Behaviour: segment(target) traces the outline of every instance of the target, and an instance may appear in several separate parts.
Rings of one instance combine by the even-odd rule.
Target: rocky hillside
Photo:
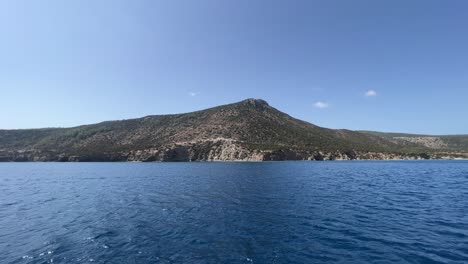
[[[250,160],[254,161],[275,160],[324,160],[347,159],[405,159],[428,158],[434,156],[435,149],[426,144],[421,144],[416,140],[400,140],[377,133],[327,129],[294,118],[270,106],[267,102],[257,99],[248,99],[240,102],[185,114],[147,116],[142,118],[107,122],[70,128],[58,128],[15,130],[0,130],[0,161],[187,161]],[[437,139],[434,144],[439,145]]]
[[[361,131],[361,132],[382,137],[383,138],[391,141],[397,143],[409,142],[435,150],[439,151],[452,152],[468,152],[468,135],[421,135],[415,134],[393,133],[387,133],[371,131]]]

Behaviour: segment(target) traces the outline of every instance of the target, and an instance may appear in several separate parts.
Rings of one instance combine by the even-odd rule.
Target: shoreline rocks
[[[0,152],[0,162],[26,162],[30,161],[43,162],[49,161],[64,162],[110,162],[117,161],[140,162],[147,162],[166,161],[170,162],[181,161],[187,162],[192,161],[281,161],[294,160],[323,161],[346,160],[414,160],[443,159],[459,159],[468,158],[468,153],[431,153],[395,153],[373,152],[362,152],[354,150],[344,151],[318,151],[298,150],[290,148],[284,148],[277,150],[268,150],[250,149],[244,146],[241,142],[237,142],[232,140],[219,139],[211,141],[186,142],[160,147],[145,149],[122,151],[110,153],[87,153],[83,154],[71,153],[57,153],[53,151],[26,150],[18,151],[4,151]]]

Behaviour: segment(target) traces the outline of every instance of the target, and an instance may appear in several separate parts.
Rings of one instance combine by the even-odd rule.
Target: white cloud
[[[193,97],[199,94],[195,92],[189,92],[189,95]]]
[[[365,94],[366,97],[372,97],[377,96],[377,92],[374,90],[368,90]]]
[[[330,107],[329,106],[329,104],[325,102],[321,101],[318,101],[314,103],[314,107],[323,109],[324,108]]]

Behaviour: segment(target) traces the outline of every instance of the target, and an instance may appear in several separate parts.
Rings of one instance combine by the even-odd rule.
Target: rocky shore
[[[208,141],[191,143],[180,143],[157,148],[152,148],[137,150],[121,151],[113,153],[86,154],[82,155],[75,153],[56,153],[53,151],[33,150],[13,151],[0,151],[0,162],[17,161],[37,161],[76,162],[99,161],[117,161],[140,162],[169,161],[273,161],[298,160],[323,161],[344,160],[414,160],[437,159],[448,159],[467,158],[468,155],[461,153],[443,153],[439,154],[419,153],[395,153],[365,152],[352,150],[346,151],[332,151],[334,152],[298,150],[290,148],[286,148],[275,150],[264,150],[250,149],[237,142],[229,140],[218,140],[214,141]]]

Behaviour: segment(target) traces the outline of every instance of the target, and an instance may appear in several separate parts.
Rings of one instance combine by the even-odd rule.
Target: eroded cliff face
[[[232,140],[215,140],[211,141],[204,141],[173,144],[162,148],[156,148],[133,151],[126,153],[127,159],[129,161],[262,161],[262,156],[257,152],[251,151]]]
[[[272,161],[295,160],[314,160],[318,161],[337,160],[412,160],[441,158],[445,159],[464,158],[468,158],[464,154],[456,155],[453,153],[446,153],[442,156],[438,155],[418,154],[401,154],[372,152],[344,151],[327,152],[321,151],[308,151],[285,148],[278,150],[253,150],[248,148],[241,142],[219,138],[221,139],[177,143],[161,147],[136,150],[123,151],[110,153],[79,155],[75,153],[58,153],[33,150],[28,150],[13,152],[0,152],[0,161],[52,161],[67,162],[90,161],[126,161],[143,162],[166,161]]]

